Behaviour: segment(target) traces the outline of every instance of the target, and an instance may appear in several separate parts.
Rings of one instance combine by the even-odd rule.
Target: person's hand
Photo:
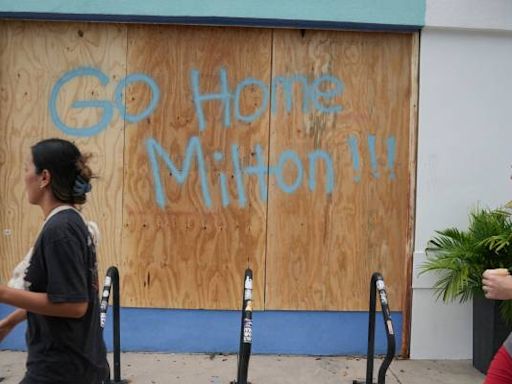
[[[12,324],[12,322],[7,318],[5,318],[0,320],[0,342],[2,342],[5,337],[11,332],[15,325],[16,324]]]
[[[490,299],[501,300],[507,300],[512,299],[512,277],[506,269],[487,269],[483,274],[482,285],[483,283],[483,289],[486,298]]]
[[[27,316],[27,312],[22,309],[16,309],[16,310],[3,319],[0,319],[0,342],[20,323],[25,320]]]

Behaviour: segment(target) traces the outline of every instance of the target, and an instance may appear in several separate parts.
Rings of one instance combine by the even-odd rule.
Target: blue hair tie
[[[79,175],[78,175],[75,180],[73,188],[73,196],[82,196],[91,191],[92,187],[91,184],[84,179]]]

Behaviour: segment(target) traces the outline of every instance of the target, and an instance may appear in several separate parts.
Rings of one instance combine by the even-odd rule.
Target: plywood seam
[[[264,280],[263,303],[262,309],[266,310],[267,290],[267,272],[268,250],[268,239],[269,233],[268,229],[269,215],[269,202],[270,194],[269,196],[270,186],[270,174],[268,171],[266,176],[267,180],[267,186],[266,206],[265,229],[265,241],[264,270]],[[271,103],[269,103],[269,121],[268,125],[267,160],[268,167],[270,164],[271,138],[272,121]],[[274,77],[273,71],[274,47],[274,33],[275,29],[271,29],[271,33],[270,56],[270,83]],[[272,100],[272,86],[270,89],[270,100]]]
[[[122,163],[123,164],[122,168],[121,207],[121,230],[119,233],[120,239],[121,253],[116,259],[118,264],[121,265],[122,263],[122,258],[125,253],[123,251],[123,234],[125,230],[125,177],[126,141],[126,119],[123,119],[122,134],[123,140]],[[125,76],[129,75],[128,74],[128,68],[129,64],[128,59],[129,39],[129,35],[131,26],[127,25],[126,28],[125,60]],[[126,115],[127,99],[125,92],[124,105],[124,112]]]

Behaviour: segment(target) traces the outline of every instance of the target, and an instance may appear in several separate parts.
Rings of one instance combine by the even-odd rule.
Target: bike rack
[[[252,270],[248,268],[245,272],[244,280],[241,327],[240,340],[240,345],[238,357],[237,378],[236,380],[231,382],[231,384],[251,384],[247,381],[249,361],[251,352],[252,338],[252,299],[253,277]]]
[[[376,293],[378,291],[387,339],[387,352],[378,372],[378,380],[377,384],[385,384],[385,379],[386,373],[394,357],[396,344],[394,330],[388,303],[384,280],[380,273],[376,272],[372,274],[370,286],[369,320],[368,335],[367,366],[365,381],[360,381],[354,380],[352,384],[373,384],[373,378],[375,339],[376,302]]]
[[[109,301],[112,285],[113,287],[113,352],[114,374],[114,379],[113,381],[109,379],[109,384],[124,384],[129,382],[121,379],[120,350],[120,305],[119,282],[119,274],[118,269],[114,266],[110,266],[107,271],[105,278],[100,307],[100,325],[103,330],[106,322]]]

